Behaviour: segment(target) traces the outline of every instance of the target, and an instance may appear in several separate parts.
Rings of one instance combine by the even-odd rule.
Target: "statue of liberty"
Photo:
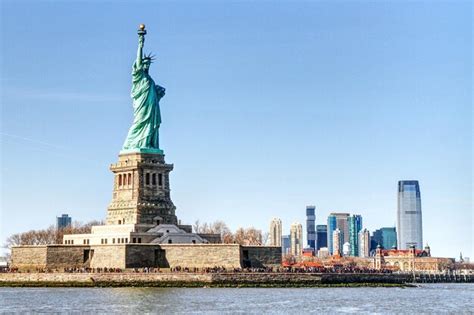
[[[159,103],[160,99],[165,95],[165,88],[155,84],[148,71],[153,60],[152,55],[143,55],[143,49],[146,31],[145,25],[141,24],[138,31],[139,41],[137,57],[133,65],[132,76],[132,85],[131,96],[133,100],[134,118],[133,123],[129,130],[128,134],[122,149],[121,153],[132,152],[157,153],[162,154],[163,152],[159,147],[159,129],[161,122],[161,117]]]

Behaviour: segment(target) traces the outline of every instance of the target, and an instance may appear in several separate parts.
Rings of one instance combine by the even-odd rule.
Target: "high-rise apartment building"
[[[326,247],[328,246],[327,237],[327,225],[316,225],[316,249],[319,250],[324,247]]]
[[[372,237],[376,247],[378,245],[385,249],[390,249],[397,248],[397,239],[396,228],[394,227],[383,227],[383,228],[375,230]]]
[[[56,227],[58,230],[61,229],[71,226],[72,220],[72,218],[67,215],[69,214],[62,214],[62,216],[58,217],[56,217]]]
[[[349,234],[350,252],[350,256],[358,256],[359,252],[359,233],[362,229],[362,216],[360,215],[353,215],[349,217],[348,216]]]
[[[307,235],[307,243],[308,247],[314,250],[316,250],[316,240],[315,219],[315,206],[307,206],[306,209],[306,213],[307,221],[306,219]]]
[[[410,248],[410,246],[415,246],[416,249],[423,249],[422,224],[421,199],[419,184],[417,180],[404,180],[398,182],[398,200],[397,223],[397,233],[398,249],[405,250]]]
[[[282,223],[281,219],[277,218],[273,218],[270,223],[270,233],[269,231],[270,245],[273,246],[282,246]]]
[[[333,233],[336,229],[340,230],[342,241],[341,245],[349,240],[349,228],[348,221],[349,213],[332,213],[328,216],[327,229],[327,236],[328,246],[330,254],[334,255],[333,237]]]
[[[332,232],[332,238],[331,236],[332,242],[332,249],[333,249],[331,254],[334,255],[342,255],[342,248],[343,242],[342,235],[341,231],[337,228]]]
[[[363,229],[365,230],[360,231],[358,235],[359,242],[358,243],[358,251],[359,249],[358,256],[361,257],[369,257],[370,253],[370,243],[371,245],[370,233],[367,229]]]
[[[294,223],[291,225],[290,232],[290,239],[291,243],[290,254],[294,256],[300,256],[302,252],[303,244],[303,240],[302,225],[299,223]]]

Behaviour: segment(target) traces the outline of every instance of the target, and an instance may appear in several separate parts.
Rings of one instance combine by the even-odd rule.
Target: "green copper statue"
[[[157,153],[162,154],[163,152],[159,147],[159,129],[161,122],[161,117],[159,103],[160,99],[165,95],[165,88],[155,84],[149,73],[149,68],[154,58],[150,55],[143,55],[143,49],[146,31],[145,25],[141,24],[138,31],[139,39],[137,58],[133,65],[132,77],[133,79],[131,94],[133,100],[134,120],[126,138],[121,153],[132,152]]]

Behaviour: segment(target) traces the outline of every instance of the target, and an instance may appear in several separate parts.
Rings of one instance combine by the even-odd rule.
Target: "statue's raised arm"
[[[143,49],[145,38],[146,31],[145,29],[145,25],[143,24],[142,23],[139,27],[138,36],[139,34],[139,41],[137,53],[136,64],[140,67],[142,63],[143,53]]]
[[[137,54],[136,62],[137,66],[141,66],[142,62],[143,54],[144,39],[144,35],[139,35],[139,43],[138,47]]]

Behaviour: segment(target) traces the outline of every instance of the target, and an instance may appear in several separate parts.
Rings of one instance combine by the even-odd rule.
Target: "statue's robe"
[[[160,99],[165,95],[165,88],[155,84],[152,78],[144,70],[136,61],[133,66],[132,76],[133,80],[131,95],[133,100],[134,120],[123,146],[123,150],[144,149],[159,149],[159,127],[161,123],[161,117],[159,103]]]

